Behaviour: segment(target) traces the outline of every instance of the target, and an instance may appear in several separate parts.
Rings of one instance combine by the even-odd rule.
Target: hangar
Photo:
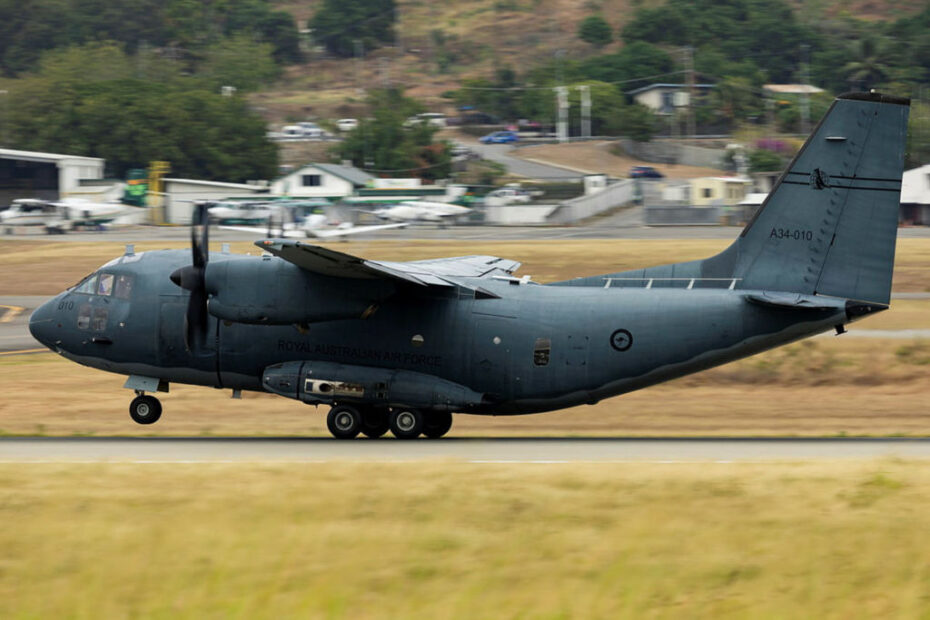
[[[55,200],[67,197],[74,192],[80,192],[81,180],[95,180],[102,179],[104,175],[104,160],[100,158],[7,149],[0,149],[0,205],[10,204],[13,199],[30,197]]]

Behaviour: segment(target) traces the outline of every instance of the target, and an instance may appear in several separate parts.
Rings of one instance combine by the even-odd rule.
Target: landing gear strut
[[[129,407],[129,412],[131,417],[136,423],[144,425],[152,424],[159,420],[162,412],[162,407],[160,401],[154,397],[137,391],[137,397],[132,400]]]

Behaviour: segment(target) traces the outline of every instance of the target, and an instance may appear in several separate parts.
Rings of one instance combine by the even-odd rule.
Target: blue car
[[[493,144],[510,143],[518,141],[518,137],[515,131],[495,131],[480,138],[479,141],[484,144]]]

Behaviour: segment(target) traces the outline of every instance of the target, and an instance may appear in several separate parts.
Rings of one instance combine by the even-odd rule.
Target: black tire
[[[453,420],[451,412],[439,412],[433,411],[426,415],[422,432],[427,438],[436,439],[445,435],[451,428]]]
[[[401,408],[393,411],[390,416],[389,423],[392,434],[399,439],[415,439],[420,435],[423,429],[425,418],[424,413],[416,409]]]
[[[390,428],[389,421],[389,411],[385,409],[368,408],[361,411],[362,419],[361,432],[368,437],[374,439],[382,437]]]
[[[356,437],[359,433],[361,429],[361,415],[356,408],[344,405],[341,405],[332,407],[327,416],[327,426],[331,434],[338,439],[351,439]]]
[[[157,398],[147,395],[140,395],[131,401],[129,411],[132,420],[141,425],[148,425],[157,422],[160,418],[162,411],[162,407],[160,402]]]

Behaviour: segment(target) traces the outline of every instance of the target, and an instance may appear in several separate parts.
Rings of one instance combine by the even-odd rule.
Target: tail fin
[[[910,100],[873,93],[853,93],[839,96],[793,161],[787,168],[756,215],[727,254],[736,260],[734,276],[742,279],[740,287],[826,295],[884,304],[889,303],[891,286],[908,115]]]

